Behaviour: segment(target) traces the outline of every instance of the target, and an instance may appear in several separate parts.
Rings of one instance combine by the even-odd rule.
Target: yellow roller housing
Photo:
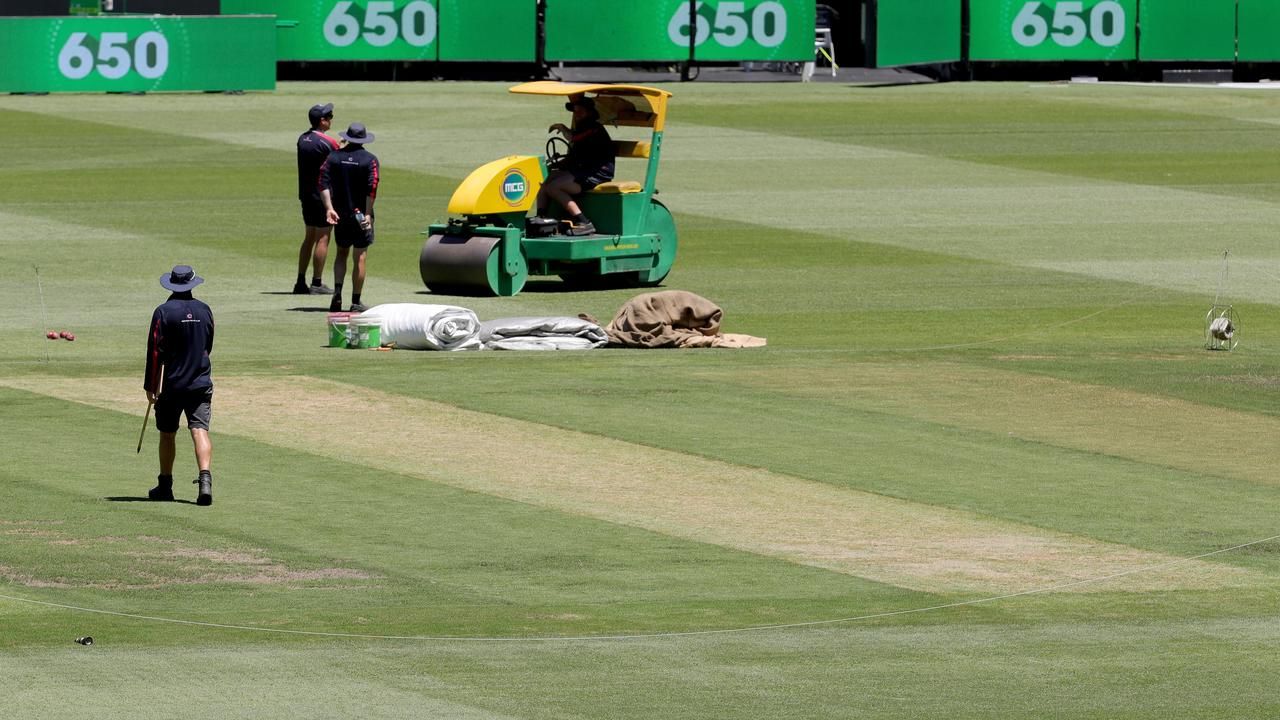
[[[467,216],[490,215],[516,212],[523,213],[532,208],[544,178],[544,170],[539,157],[514,155],[487,163],[474,170],[456,189],[448,205],[448,212]]]

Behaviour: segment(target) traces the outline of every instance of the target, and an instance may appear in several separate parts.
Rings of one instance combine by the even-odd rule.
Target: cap
[[[325,118],[332,118],[334,106],[332,103],[314,105],[309,111],[309,120],[313,126],[317,124],[320,119]]]
[[[589,110],[594,111],[596,110],[595,101],[591,98],[584,96],[580,96],[573,98],[565,104],[565,109],[569,111],[573,110],[575,106],[581,106]]]

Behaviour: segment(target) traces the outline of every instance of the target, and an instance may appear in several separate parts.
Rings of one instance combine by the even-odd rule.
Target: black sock
[[[334,298],[340,298],[342,294],[343,283],[336,283],[334,287]]]
[[[360,294],[355,292],[352,296],[352,304],[360,304]]]
[[[173,482],[172,474],[160,474],[157,478],[158,484],[162,486],[168,485],[171,486]]]
[[[583,224],[588,222],[588,220],[584,213],[580,212],[573,217],[573,221],[578,224]]]
[[[316,287],[320,287],[322,284],[322,278],[318,277],[313,277],[311,281],[312,286]]]
[[[305,274],[300,272],[297,276],[296,284],[300,286],[305,284]]]

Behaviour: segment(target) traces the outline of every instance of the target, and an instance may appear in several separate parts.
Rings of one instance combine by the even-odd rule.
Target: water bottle
[[[360,209],[356,209],[354,215],[356,222],[363,227],[366,221],[366,217]]]

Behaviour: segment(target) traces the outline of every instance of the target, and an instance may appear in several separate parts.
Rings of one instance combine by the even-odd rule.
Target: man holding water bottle
[[[374,141],[375,137],[362,123],[352,123],[346,131],[338,134],[347,144],[330,153],[321,169],[320,178],[321,195],[325,206],[327,223],[334,226],[334,239],[338,247],[334,264],[335,282],[330,311],[337,312],[342,310],[342,297],[348,254],[353,254],[352,285],[350,312],[362,312],[368,308],[360,301],[366,270],[366,251],[374,241],[373,210],[379,179],[379,166],[376,156],[364,149],[364,145]]]

